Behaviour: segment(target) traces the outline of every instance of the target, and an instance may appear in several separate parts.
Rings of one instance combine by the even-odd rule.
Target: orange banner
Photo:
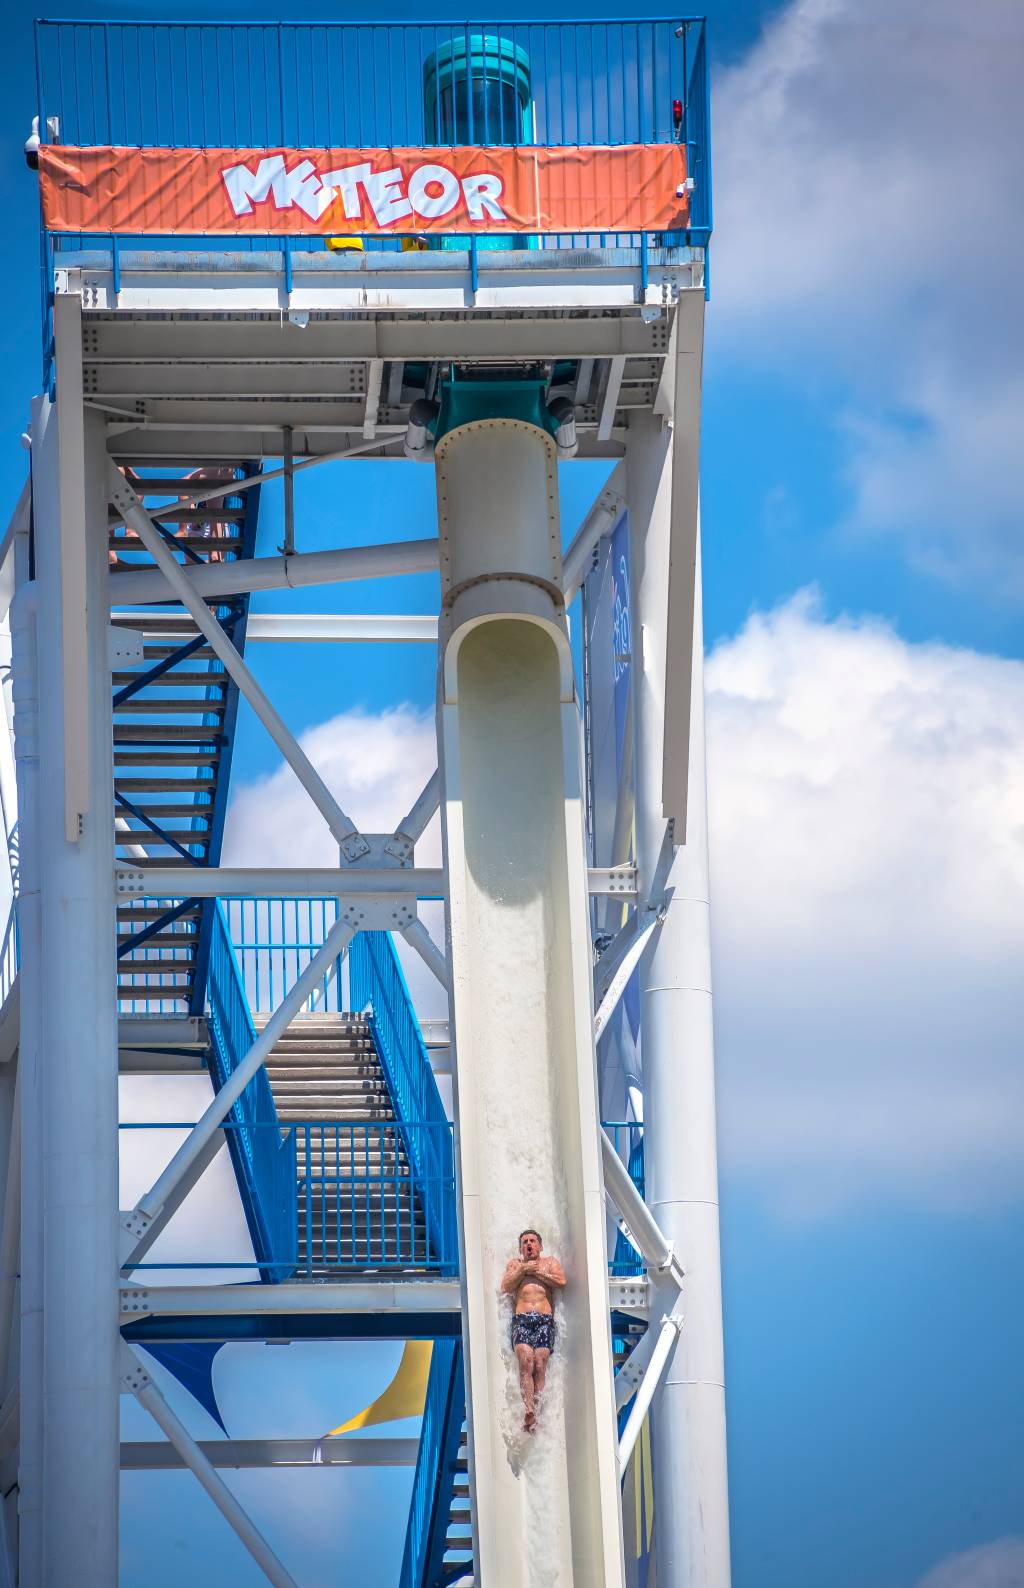
[[[45,227],[52,231],[180,235],[380,235],[418,233],[508,233],[685,230],[689,212],[684,146],[673,144],[569,148],[491,147],[360,149],[192,149],[41,146],[39,165]]]

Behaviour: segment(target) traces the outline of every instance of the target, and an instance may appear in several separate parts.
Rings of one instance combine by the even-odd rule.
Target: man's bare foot
[[[532,1410],[525,1413],[523,1426],[525,1431],[531,1433],[535,1431],[536,1423],[536,1413]]]

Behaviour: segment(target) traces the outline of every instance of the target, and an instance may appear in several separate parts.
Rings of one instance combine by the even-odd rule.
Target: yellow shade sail
[[[361,1411],[325,1436],[330,1437],[408,1417],[423,1415],[432,1349],[432,1341],[412,1340],[406,1342],[398,1368],[391,1382],[379,1396]]]

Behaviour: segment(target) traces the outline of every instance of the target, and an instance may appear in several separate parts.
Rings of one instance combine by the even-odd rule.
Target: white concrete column
[[[45,984],[43,1182],[44,1315],[43,1319],[44,1507],[43,1588],[109,1588],[118,1578],[118,1187],[117,1034],[110,665],[108,656],[107,465],[102,417],[76,410],[74,381],[58,356],[58,411],[45,404],[33,433],[34,476],[38,482],[34,511],[39,647],[42,874],[42,971]],[[83,702],[85,741],[69,803],[65,797],[65,747],[75,740],[75,724],[65,722],[65,706],[76,697]],[[63,666],[65,655],[84,657],[84,679],[72,680]],[[68,814],[80,813],[77,841],[66,838]],[[84,581],[61,583],[74,568],[84,569]]]
[[[662,813],[662,787],[671,497],[671,432],[651,420],[631,420],[627,456],[632,585],[634,602],[634,675],[636,738],[636,822],[640,896],[668,894],[666,919],[641,962],[641,1045],[644,1075],[646,1198],[661,1228],[673,1242],[683,1270],[683,1329],[652,1412],[655,1500],[655,1545],[659,1588],[729,1588],[730,1570],[710,950],[709,894],[699,545],[697,559],[686,833],[671,833]]]
[[[41,968],[40,843],[38,821],[39,746],[36,634],[36,584],[28,583],[26,571],[11,609],[15,746],[18,798],[19,916],[20,952],[19,987],[19,1103],[21,1122],[21,1206],[18,1363],[19,1373],[18,1547],[21,1583],[29,1585],[42,1582],[42,1472],[43,1450],[42,1384],[43,1318],[42,1215],[42,1123],[41,1068],[43,1006]]]

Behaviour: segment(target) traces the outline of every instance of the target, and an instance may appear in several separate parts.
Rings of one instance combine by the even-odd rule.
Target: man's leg
[[[524,1425],[526,1429],[531,1429],[535,1421],[534,1400],[534,1349],[524,1344],[516,1344],[515,1351],[519,1368],[520,1387],[525,1410]]]
[[[539,1396],[544,1389],[548,1362],[551,1354],[548,1349],[536,1348],[534,1352],[534,1384],[535,1394]]]

